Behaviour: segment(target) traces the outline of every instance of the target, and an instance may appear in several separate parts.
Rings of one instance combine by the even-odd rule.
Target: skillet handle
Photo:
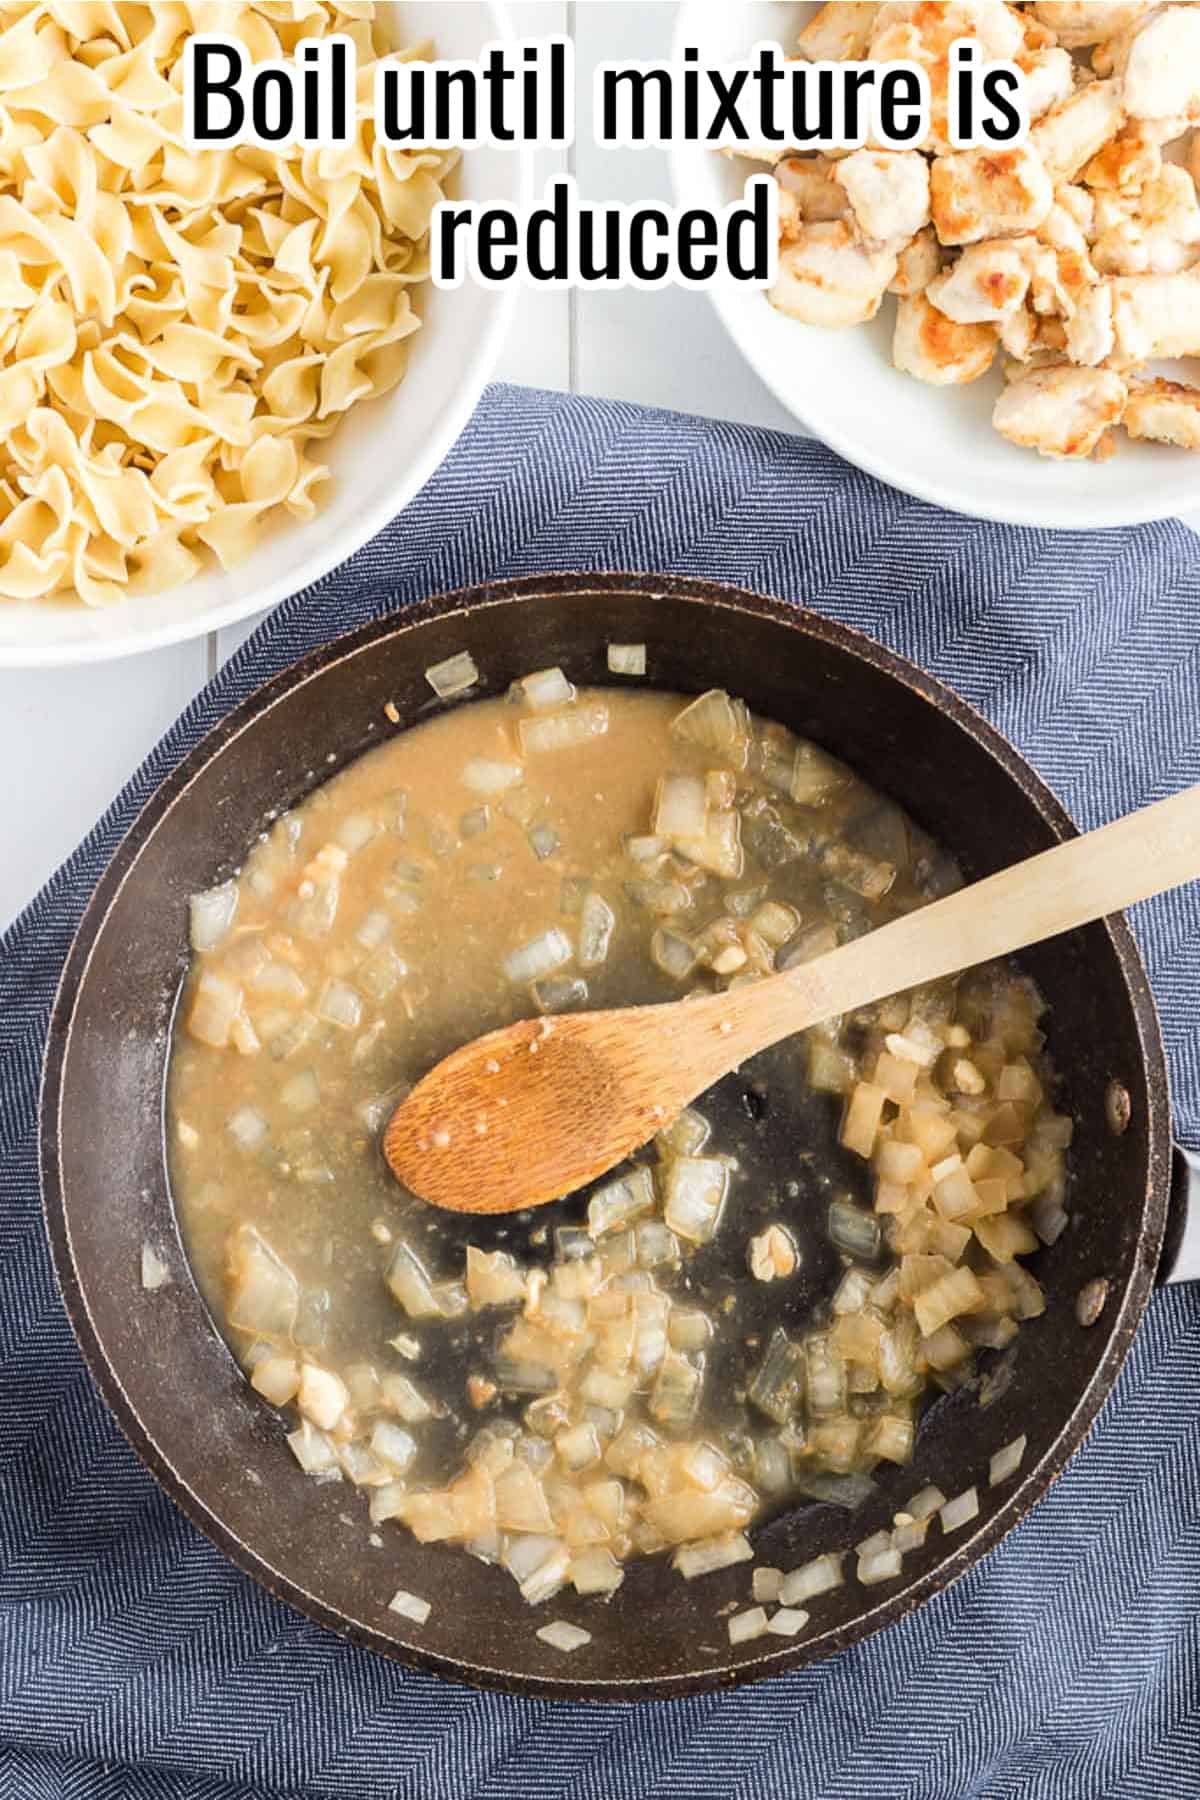
[[[1166,1237],[1157,1275],[1160,1284],[1200,1280],[1200,1153],[1174,1145],[1170,1206]]]

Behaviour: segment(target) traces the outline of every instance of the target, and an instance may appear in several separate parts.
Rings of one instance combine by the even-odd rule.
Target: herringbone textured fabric
[[[0,1800],[278,1800],[295,1795],[377,1800],[845,1800],[963,1800],[967,1796],[1196,1800],[1200,1785],[1200,1292],[1180,1288],[1155,1299],[1112,1400],[1082,1452],[1032,1517],[966,1579],[893,1631],[822,1666],[736,1694],[636,1708],[535,1703],[457,1689],[357,1653],[298,1618],[233,1571],[174,1511],[125,1446],[85,1376],[54,1287],[40,1224],[35,1163],[35,1094],[45,1017],[68,940],[96,875],[156,780],[234,701],[311,645],[410,598],[484,578],[567,568],[643,568],[734,580],[806,603],[874,634],[943,676],[1019,743],[1081,822],[1090,825],[1200,778],[1200,548],[1181,525],[1076,535],[1007,530],[946,515],[881,487],[812,443],[612,404],[493,389],[454,455],[405,515],[346,567],[280,609],[191,708],[92,835],[0,944]],[[1200,895],[1194,889],[1139,909],[1136,923],[1163,1011],[1181,1137],[1200,1141],[1200,1028],[1192,963],[1200,940]]]

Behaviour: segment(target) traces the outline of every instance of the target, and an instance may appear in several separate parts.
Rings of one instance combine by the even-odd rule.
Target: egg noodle
[[[326,0],[43,0],[0,7],[0,599],[27,600],[71,593],[91,606],[118,602],[129,590],[164,590],[193,576],[210,550],[224,567],[245,556],[274,508],[307,520],[329,469],[312,451],[359,399],[391,389],[405,374],[409,338],[420,325],[412,290],[428,278],[428,224],[457,151],[398,148],[377,142],[373,122],[374,65],[386,52],[371,3]],[[182,83],[183,45],[198,30],[238,39],[254,62],[293,54],[303,39],[344,33],[357,54],[356,129],[346,145],[184,149]]]

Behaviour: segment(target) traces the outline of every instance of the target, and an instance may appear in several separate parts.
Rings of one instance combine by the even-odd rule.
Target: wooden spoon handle
[[[1023,861],[890,923],[806,965],[723,998],[738,1001],[731,1034],[742,1057],[814,1023],[1054,937],[1200,876],[1200,785]]]

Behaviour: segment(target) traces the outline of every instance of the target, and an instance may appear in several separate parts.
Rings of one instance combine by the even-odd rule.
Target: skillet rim
[[[1049,1450],[1021,1479],[991,1519],[934,1568],[890,1599],[867,1605],[842,1625],[750,1660],[649,1679],[557,1679],[468,1664],[387,1635],[342,1614],[271,1564],[230,1528],[174,1467],[128,1395],[93,1320],[72,1244],[69,1206],[61,1177],[60,1131],[74,1016],[102,930],[149,840],[173,807],[211,762],[287,697],[332,666],[430,622],[554,596],[580,600],[591,594],[627,594],[651,600],[668,597],[768,619],[864,662],[952,717],[1022,791],[1058,842],[1077,834],[1077,828],[1049,786],[1001,732],[943,681],[865,633],[787,600],[705,578],[622,571],[562,571],[481,583],[404,603],[309,650],[240,700],[156,784],[112,854],[83,911],[60,976],[49,1018],[39,1100],[39,1161],[44,1219],[64,1306],[91,1377],[132,1448],[183,1513],[232,1563],[277,1598],[347,1641],[400,1663],[462,1684],[536,1698],[602,1701],[666,1700],[719,1691],[790,1671],[848,1648],[908,1615],[965,1574],[1018,1525],[1061,1473],[1087,1435],[1114,1384],[1149,1299],[1166,1232],[1171,1183],[1171,1120],[1168,1072],[1155,1003],[1137,944],[1123,913],[1102,920],[1127,993],[1141,1058],[1138,1075],[1146,1090],[1146,1183],[1129,1274],[1097,1365]]]

